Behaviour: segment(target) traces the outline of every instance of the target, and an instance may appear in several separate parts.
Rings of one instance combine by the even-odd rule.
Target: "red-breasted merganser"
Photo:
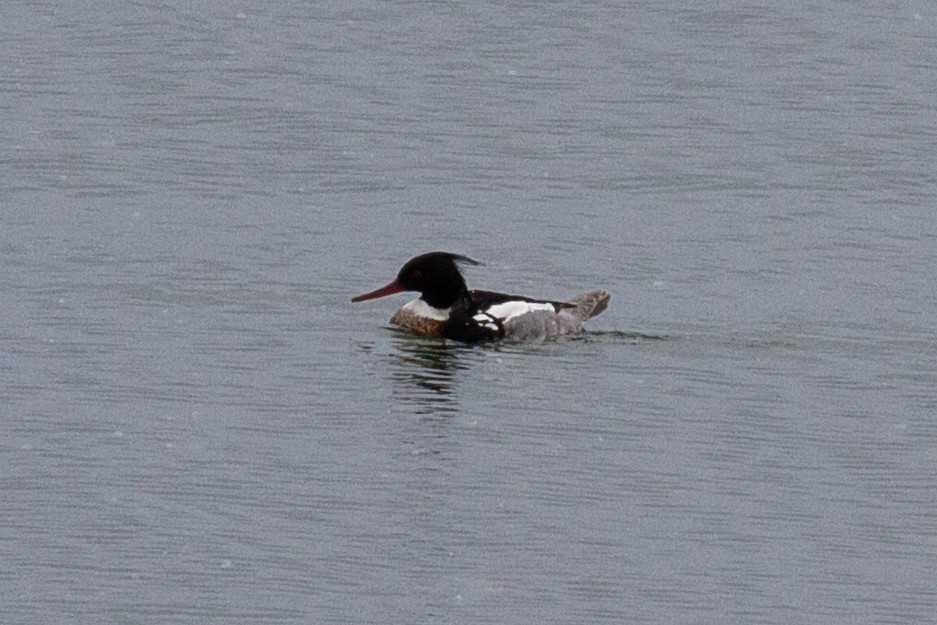
[[[610,297],[608,293],[600,290],[584,293],[564,302],[550,301],[480,290],[469,290],[457,264],[478,265],[482,264],[465,256],[444,252],[431,252],[413,258],[402,267],[394,281],[382,288],[353,298],[352,303],[369,300],[405,291],[419,291],[420,297],[408,303],[395,313],[389,323],[425,336],[442,337],[469,343],[507,338],[516,340],[535,339],[582,332],[586,320],[606,310]]]

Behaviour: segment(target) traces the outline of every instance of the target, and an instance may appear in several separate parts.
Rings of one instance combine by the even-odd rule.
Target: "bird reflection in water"
[[[458,407],[454,390],[456,372],[468,368],[462,358],[471,348],[453,342],[404,334],[394,340],[395,352],[391,354],[393,365],[391,374],[396,387],[395,394],[402,402],[412,404],[420,414],[436,414],[456,411]]]

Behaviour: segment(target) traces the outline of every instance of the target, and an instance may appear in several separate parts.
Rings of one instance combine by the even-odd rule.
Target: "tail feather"
[[[610,294],[601,290],[597,290],[578,295],[568,300],[565,303],[575,306],[575,310],[569,310],[583,321],[598,315],[606,309],[610,300]]]

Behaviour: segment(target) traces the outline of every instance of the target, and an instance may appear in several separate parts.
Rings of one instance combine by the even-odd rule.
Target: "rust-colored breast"
[[[396,312],[390,320],[390,324],[407,329],[417,334],[433,337],[441,337],[442,333],[443,321],[427,317],[419,316],[408,310],[402,308]]]

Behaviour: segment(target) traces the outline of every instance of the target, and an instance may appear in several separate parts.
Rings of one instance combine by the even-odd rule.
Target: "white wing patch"
[[[498,333],[501,329],[498,324],[496,319],[492,314],[485,312],[480,312],[473,316],[473,319],[485,328]]]
[[[512,319],[533,312],[544,311],[555,312],[553,305],[549,303],[543,303],[519,301],[510,301],[489,307],[486,311],[487,314],[498,318],[503,322],[507,322]]]

